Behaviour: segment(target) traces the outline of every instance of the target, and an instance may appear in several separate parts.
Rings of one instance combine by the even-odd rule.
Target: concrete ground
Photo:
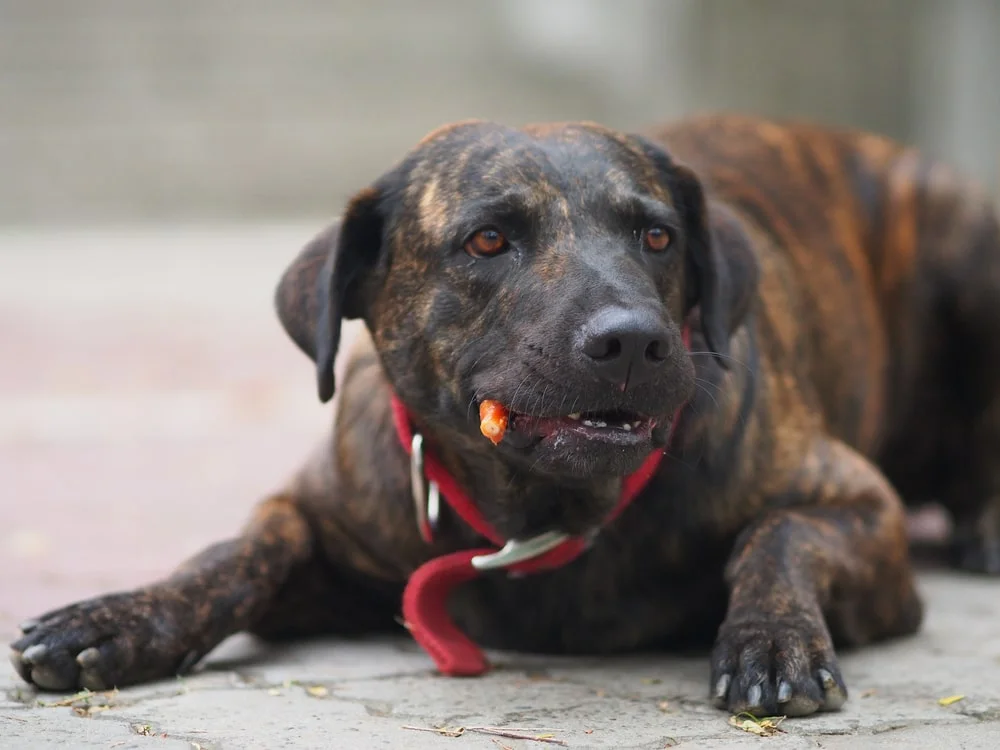
[[[271,311],[270,295],[277,275],[317,225],[158,231],[112,230],[0,235],[0,478],[0,638],[9,640],[18,620],[83,597],[138,584],[165,573],[185,556],[238,528],[255,500],[277,485],[305,454],[326,424],[329,411],[317,403],[309,363],[283,335]],[[410,641],[317,642],[269,650],[242,636],[225,643],[193,677],[83,698],[36,694],[0,665],[0,748],[493,748],[626,748],[767,746],[777,748],[1000,747],[1000,584],[930,568],[920,578],[929,609],[926,627],[917,637],[841,656],[852,699],[840,713],[780,723],[780,733],[761,738],[728,724],[728,716],[706,704],[707,664],[705,658],[551,659],[493,654],[501,668],[482,679],[454,680],[433,675],[427,658]],[[458,738],[411,728],[465,727]],[[482,730],[492,726],[529,739],[498,736]]]

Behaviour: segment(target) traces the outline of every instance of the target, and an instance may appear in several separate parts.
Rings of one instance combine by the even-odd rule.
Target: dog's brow
[[[680,220],[677,210],[669,204],[641,194],[630,192],[613,192],[608,197],[607,203],[610,210],[616,214],[660,222],[673,226],[678,224]]]
[[[493,203],[501,205],[520,206],[529,206],[539,201],[544,191],[527,184],[506,184],[494,190],[485,191],[480,200],[484,203]]]
[[[496,191],[489,191],[475,198],[466,201],[463,213],[480,212],[498,212],[509,213],[519,211],[529,211],[539,206],[545,199],[544,191],[533,189],[527,186],[510,187],[506,185],[503,189]]]

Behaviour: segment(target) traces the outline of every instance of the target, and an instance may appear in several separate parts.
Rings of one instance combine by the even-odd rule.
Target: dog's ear
[[[359,192],[349,203],[344,215],[306,245],[282,276],[275,293],[275,305],[280,322],[295,344],[316,363],[319,399],[325,403],[331,399],[335,391],[334,362],[339,345],[341,320],[363,317],[366,306],[364,299],[364,283],[377,260],[382,242],[383,219],[380,208],[380,192],[373,187]]]
[[[686,312],[698,306],[702,332],[710,349],[722,367],[727,367],[730,336],[747,314],[754,298],[759,275],[759,270],[751,241],[737,217],[720,203],[707,200],[701,182],[691,169],[674,161],[666,150],[645,136],[634,136],[648,157],[654,163],[669,189],[676,208],[682,216],[687,247],[685,273]]]
[[[707,200],[699,180],[693,171],[685,166],[674,163],[670,171],[673,195],[684,218],[687,243],[686,283],[687,310],[699,306],[702,329],[707,344],[721,366],[727,367],[730,336],[746,316],[752,303],[759,278],[759,270],[752,244],[739,219],[720,202]]]

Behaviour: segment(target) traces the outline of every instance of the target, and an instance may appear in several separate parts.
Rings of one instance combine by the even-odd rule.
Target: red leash
[[[490,667],[484,654],[452,621],[447,610],[448,598],[455,587],[472,580],[483,572],[472,563],[474,558],[495,554],[498,549],[485,547],[455,552],[431,559],[411,574],[403,594],[403,616],[412,636],[431,656],[440,672],[452,676],[474,676],[486,672]],[[471,528],[497,547],[503,547],[505,541],[488,523],[470,498],[429,449],[423,453],[423,469],[425,480],[436,485],[448,506]],[[574,560],[587,548],[588,540],[582,537],[568,537],[556,545],[530,558],[499,566],[510,572],[525,574],[561,567]],[[664,449],[652,452],[637,471],[624,478],[619,502],[605,520],[604,526],[618,517],[653,477],[664,455]],[[391,398],[392,411],[398,438],[409,456],[413,443],[413,432],[407,409],[394,393]],[[429,523],[421,523],[421,534],[428,543],[433,537]],[[686,325],[682,331],[685,346],[689,347],[690,329]],[[679,408],[670,430],[675,429],[680,413]]]

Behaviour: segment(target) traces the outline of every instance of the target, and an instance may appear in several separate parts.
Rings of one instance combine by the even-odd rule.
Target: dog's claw
[[[712,657],[714,686],[712,697],[715,706],[732,712],[749,711],[756,714],[780,713],[789,716],[805,716],[820,710],[831,711],[842,707],[848,695],[837,668],[832,644],[808,617],[802,617],[798,621],[758,619],[723,624]]]
[[[31,619],[21,622],[18,626],[18,628],[22,634],[27,634],[38,627],[40,620],[36,619]]]
[[[839,710],[847,700],[847,691],[841,680],[826,668],[820,668],[817,673],[819,681],[822,687],[824,694],[824,703],[821,709],[829,711]]]
[[[14,649],[11,649],[9,655],[9,661],[16,672],[26,681],[30,681],[30,666],[25,662],[21,653]]]
[[[95,647],[89,647],[77,655],[76,660],[77,664],[82,668],[86,669],[95,665],[100,659],[101,655],[99,650]]]
[[[47,647],[43,644],[36,644],[28,648],[21,654],[21,658],[25,664],[30,666],[43,660],[47,651]]]
[[[777,696],[777,700],[779,704],[787,703],[791,699],[792,693],[792,687],[790,683],[782,679],[778,687]]]
[[[717,707],[724,707],[726,703],[727,698],[732,678],[730,674],[723,674],[718,680],[715,686],[713,697],[715,703]]]
[[[175,675],[173,668],[191,651],[190,642],[184,640],[186,632],[175,625],[182,620],[174,605],[185,598],[169,591],[163,595],[155,589],[118,593],[76,603],[38,618],[38,624],[12,644],[11,664],[23,679],[43,690],[64,691],[82,688],[100,690]],[[163,638],[165,632],[175,633],[172,638]]]

